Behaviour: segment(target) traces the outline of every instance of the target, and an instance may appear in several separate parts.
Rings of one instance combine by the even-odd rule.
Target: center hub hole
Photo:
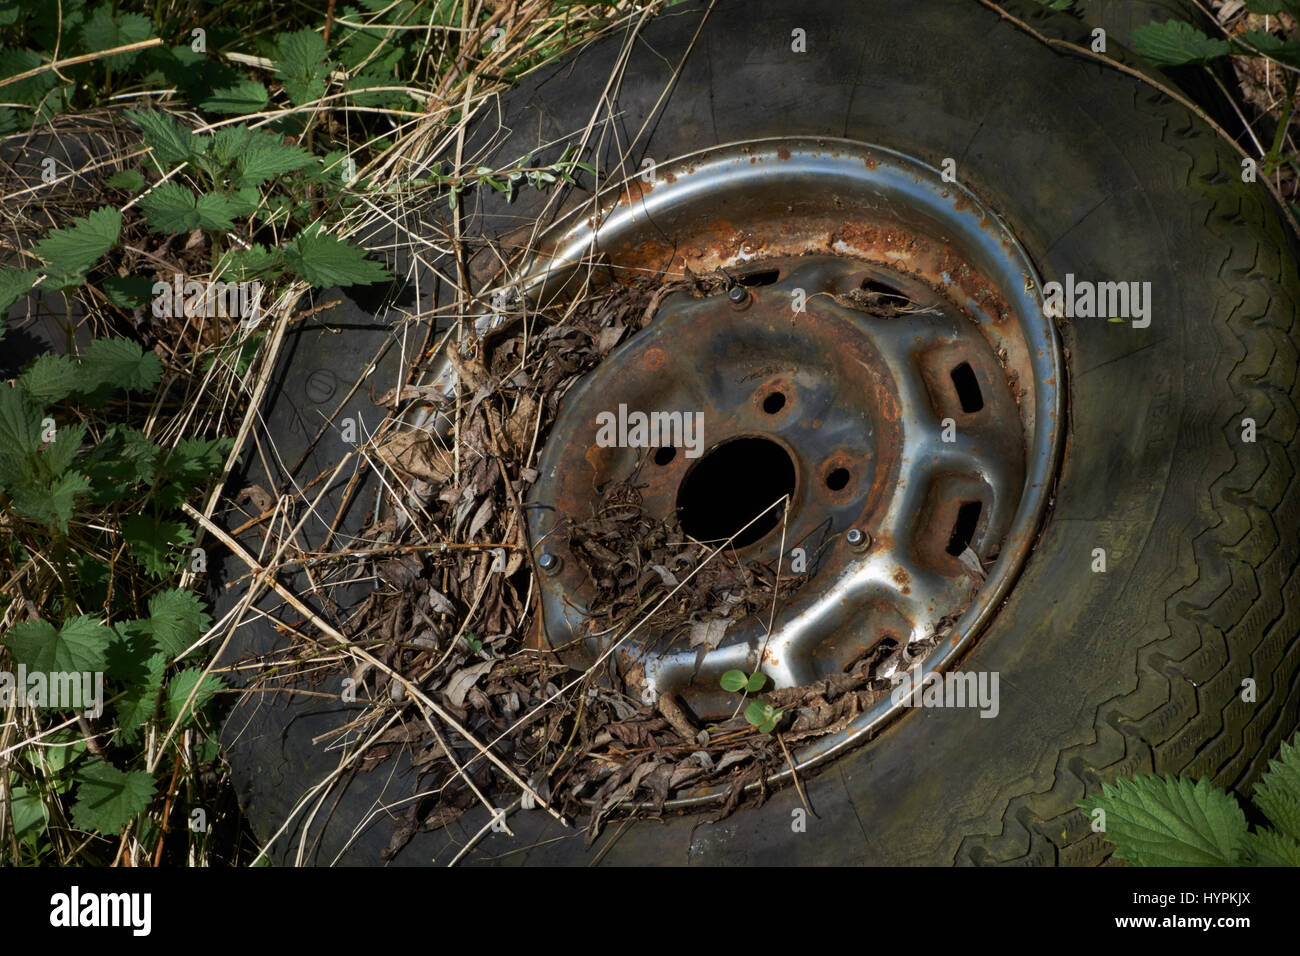
[[[740,547],[756,542],[780,525],[785,508],[779,502],[784,495],[793,495],[795,487],[795,468],[789,454],[777,443],[767,439],[750,437],[736,439],[721,445],[698,461],[685,477],[678,491],[677,508],[683,531],[697,540],[715,542],[724,541],[735,535],[733,546]],[[761,518],[754,519],[769,508]]]

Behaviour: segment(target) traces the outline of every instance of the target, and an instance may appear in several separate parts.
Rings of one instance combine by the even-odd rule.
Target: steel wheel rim
[[[891,150],[842,140],[791,138],[743,142],[701,151],[656,167],[653,185],[637,179],[601,191],[591,204],[568,214],[549,229],[500,290],[520,294],[533,304],[565,298],[595,259],[617,271],[679,271],[685,265],[698,274],[718,267],[741,275],[761,263],[829,255],[852,261],[869,270],[884,269],[898,281],[924,284],[947,298],[1004,361],[1024,435],[1023,483],[981,590],[952,626],[948,636],[922,659],[918,676],[924,681],[951,668],[988,626],[1024,566],[1048,506],[1060,452],[1064,418],[1064,365],[1055,328],[1045,311],[1037,271],[1009,228],[971,192],[922,162]],[[906,708],[886,695],[840,730],[795,749],[793,771],[804,770],[869,737]],[[670,799],[664,806],[682,808],[717,800],[726,790],[716,785]],[[784,194],[790,211],[739,219],[736,210],[762,210]],[[450,391],[455,373],[446,365],[435,374],[434,383]],[[537,543],[549,529],[530,520],[530,539]],[[481,332],[492,328],[500,318],[486,313],[477,323]],[[766,777],[771,783],[791,775],[790,767]],[[725,229],[717,227],[721,210],[733,214]],[[902,440],[919,448],[919,430]],[[548,627],[557,601],[551,593]]]

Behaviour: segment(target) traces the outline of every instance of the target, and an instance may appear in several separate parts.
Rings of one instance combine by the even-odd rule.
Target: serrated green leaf
[[[3,87],[3,99],[7,102],[15,102],[33,106],[41,102],[58,81],[53,71],[47,70]],[[43,61],[42,57],[34,51],[15,47],[0,50],[0,78],[6,79],[31,70],[41,65]]]
[[[737,692],[745,687],[747,679],[743,671],[735,669],[726,672],[721,676],[720,685],[723,689],[729,692]]]
[[[1282,741],[1278,759],[1270,760],[1268,770],[1254,787],[1253,801],[1279,832],[1294,840],[1300,841],[1300,734],[1291,742]]]
[[[267,89],[262,83],[249,79],[244,79],[231,86],[214,90],[211,95],[199,105],[205,111],[225,114],[244,115],[264,110],[270,101]]]
[[[163,689],[163,682],[167,659],[165,654],[157,652],[140,661],[137,679],[130,682],[126,691],[115,706],[116,724],[121,731],[125,742],[134,743],[140,739],[139,729],[157,716]]]
[[[56,430],[54,439],[43,448],[38,460],[46,477],[53,478],[62,476],[71,465],[85,437],[86,424],[82,422],[75,422]]]
[[[273,142],[263,142],[251,146],[236,159],[236,184],[242,187],[255,187],[277,175],[306,168],[316,160],[311,153],[296,146]]]
[[[157,595],[150,600],[150,624],[152,636],[158,647],[172,659],[178,656],[195,643],[198,639],[211,625],[211,619],[204,609],[202,600],[189,590],[173,589]]]
[[[33,360],[17,379],[19,385],[34,404],[44,406],[61,401],[77,391],[79,370],[76,362],[66,356],[45,354]]]
[[[290,33],[281,33],[276,37],[277,55],[276,60],[277,72],[291,101],[298,107],[318,99],[324,95],[329,65],[325,55],[325,44],[321,36],[309,28]]]
[[[169,723],[174,723],[184,710],[185,717],[180,726],[185,727],[193,726],[196,717],[224,685],[218,675],[208,673],[206,676],[201,668],[191,668],[180,671],[168,682],[167,689],[166,714]],[[185,702],[197,685],[198,690],[189,706],[185,708]]]
[[[374,283],[391,278],[385,267],[379,263],[366,258],[366,251],[331,235],[320,233],[302,233],[285,247],[285,256],[288,267],[315,287],[343,286]]]
[[[131,111],[126,115],[141,129],[146,144],[152,148],[152,153],[161,170],[168,171],[173,167],[205,153],[212,140],[198,135],[167,114],[155,111]]]
[[[33,478],[35,474],[34,465],[36,455],[41,443],[41,409],[32,402],[21,389],[0,382],[0,490],[8,490]]]
[[[1245,0],[1246,9],[1254,13],[1268,15],[1275,15],[1280,12],[1286,12],[1295,17],[1300,17],[1300,2],[1296,0]]]
[[[146,351],[136,342],[121,337],[92,339],[81,357],[82,381],[79,393],[89,394],[103,387],[143,391],[149,391],[156,387],[161,375],[161,361],[154,351]]]
[[[52,271],[66,275],[82,274],[117,242],[121,230],[122,216],[119,210],[109,207],[101,207],[84,218],[75,220],[72,226],[54,231],[47,237],[34,245],[32,251],[49,264]]]
[[[101,758],[93,758],[78,774],[79,785],[72,815],[73,824],[83,830],[100,832],[104,834],[116,834],[149,806],[157,786],[151,775],[143,771],[123,772]]]
[[[185,232],[197,227],[198,217],[195,211],[196,197],[190,189],[172,180],[161,184],[147,194],[141,197],[139,201],[151,231],[164,234],[173,234]]]
[[[125,310],[134,310],[150,301],[154,284],[152,280],[146,278],[126,276],[115,276],[104,279],[100,285],[111,303]]]
[[[38,272],[5,268],[0,270],[0,316],[3,316],[14,303],[27,294],[38,276]]]
[[[1293,867],[1300,866],[1300,843],[1288,836],[1268,829],[1253,832],[1247,835],[1246,845],[1255,865],[1259,866],[1274,867],[1278,866]]]
[[[99,502],[119,500],[142,486],[154,482],[156,462],[162,450],[141,432],[128,426],[119,424],[111,427],[83,459],[82,466],[90,481],[92,500]]]
[[[146,572],[160,579],[167,577],[177,569],[180,560],[174,553],[175,549],[187,547],[193,540],[193,533],[187,526],[176,522],[155,520],[145,515],[131,515],[124,519],[122,527],[123,537],[130,547],[132,555]]]
[[[123,190],[133,194],[143,189],[145,185],[145,179],[141,172],[135,169],[125,169],[114,174],[106,181],[106,185],[110,188]]]
[[[147,17],[133,13],[119,13],[114,15],[106,4],[94,8],[81,30],[82,42],[88,52],[97,52],[148,40],[152,32],[152,24]],[[136,52],[115,54],[101,60],[115,69],[129,68],[140,54]]]
[[[195,210],[200,228],[216,230],[228,230],[233,228],[233,219],[239,206],[223,194],[209,193],[198,197]]]
[[[48,620],[30,620],[19,623],[10,628],[3,641],[15,661],[26,666],[28,670],[47,673],[62,672],[98,672],[104,670],[108,645],[114,636],[112,631],[90,616],[78,616],[67,620],[57,629]]]
[[[249,250],[230,250],[222,256],[216,273],[224,281],[250,281],[256,279],[265,279],[279,272],[285,265],[283,250],[278,247],[268,248],[260,244],[254,244]]]
[[[167,454],[159,469],[163,482],[158,494],[159,506],[165,508],[177,507],[195,492],[201,490],[208,479],[219,473],[233,444],[232,440],[224,437],[209,439],[198,436],[181,439]]]
[[[89,484],[85,476],[73,473],[68,473],[40,484],[20,486],[12,490],[12,509],[50,527],[56,527],[64,532],[75,511],[77,498],[89,492]]]
[[[1135,29],[1131,37],[1133,49],[1148,60],[1158,66],[1173,66],[1193,63],[1202,64],[1230,52],[1231,46],[1227,41],[1211,38],[1189,24],[1181,21],[1172,20],[1159,23],[1150,23]]]
[[[1131,780],[1121,779],[1113,785],[1103,783],[1103,795],[1080,805],[1090,811],[1100,806],[1106,813],[1106,838],[1116,846],[1115,857],[1140,866],[1228,866],[1240,863],[1247,831],[1245,815],[1234,797],[1211,787],[1205,778],[1194,783],[1187,777],[1144,775]]]

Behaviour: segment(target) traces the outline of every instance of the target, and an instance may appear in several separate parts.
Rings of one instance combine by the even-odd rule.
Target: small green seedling
[[[730,692],[739,692],[752,693],[762,689],[767,679],[765,674],[758,672],[748,676],[742,670],[734,669],[724,673],[720,680],[721,687]]]
[[[482,642],[471,630],[462,637],[471,653],[472,654],[479,654],[482,650],[483,646]]]
[[[759,672],[749,675],[738,669],[733,669],[724,673],[719,682],[723,689],[730,692],[754,693],[762,689],[767,680],[767,676]],[[763,701],[754,700],[745,708],[744,715],[747,721],[762,732],[767,733],[772,731],[784,712]]]
[[[782,710],[777,709],[770,704],[759,700],[754,700],[746,708],[744,714],[747,721],[761,732],[769,733],[773,730],[783,714]]]

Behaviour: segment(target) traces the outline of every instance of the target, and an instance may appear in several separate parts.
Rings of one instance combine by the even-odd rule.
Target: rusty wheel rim
[[[1028,558],[1048,505],[1063,433],[1063,360],[1034,267],[1008,227],[971,192],[920,161],[883,148],[837,140],[773,139],[721,146],[656,166],[651,183],[640,179],[604,191],[550,229],[503,289],[539,302],[564,298],[593,267],[623,275],[724,273],[733,278],[732,295],[665,297],[650,326],[615,351],[566,395],[541,457],[540,478],[530,493],[529,534],[540,560],[545,635],[551,646],[581,650],[575,664],[615,658],[626,681],[649,703],[668,693],[701,716],[732,712],[736,699],[718,687],[725,670],[764,671],[779,688],[823,679],[894,641],[897,649],[876,672],[886,680],[905,667],[922,680],[951,668],[988,626]],[[634,472],[645,477],[647,510],[673,508],[692,470],[741,439],[768,441],[789,456],[796,472],[780,527],[738,550],[739,557],[790,560],[796,547],[813,557],[808,579],[772,622],[731,629],[707,654],[648,631],[632,639],[587,633],[582,570],[565,550],[562,532],[601,481]],[[600,448],[593,443],[597,415],[618,407],[706,413],[706,450],[692,464],[681,452],[659,464],[651,447]],[[802,771],[878,731],[907,706],[888,693],[842,727],[795,750],[794,769]],[[680,795],[666,805],[682,807],[714,800],[725,791],[714,786]],[[444,367],[435,380],[449,388],[455,372]]]

